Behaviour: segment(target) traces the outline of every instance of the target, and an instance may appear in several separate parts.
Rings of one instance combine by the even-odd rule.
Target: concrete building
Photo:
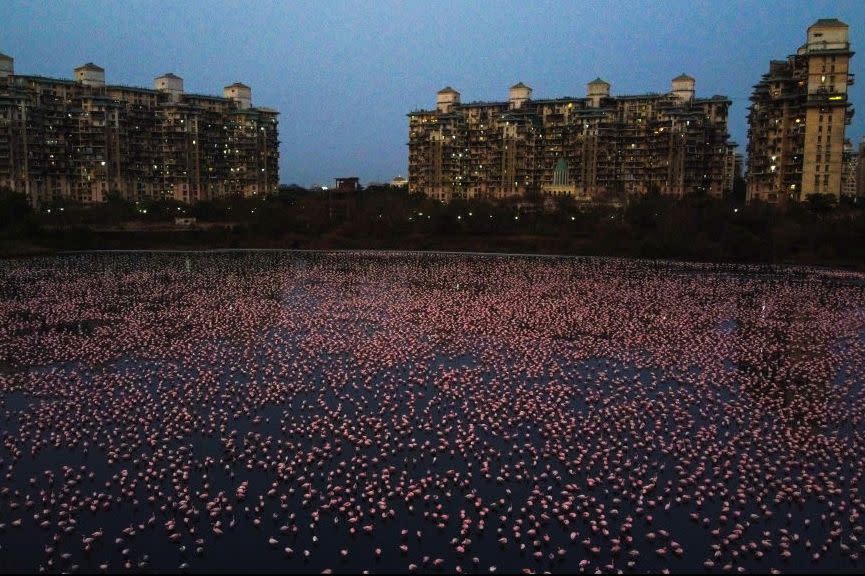
[[[853,55],[848,39],[848,25],[836,19],[821,19],[809,27],[805,44],[785,60],[771,60],[769,70],[754,87],[748,117],[749,125],[747,199],[776,203],[787,200],[802,201],[812,194],[827,194],[839,198],[842,186],[842,158],[846,125],[850,123],[853,112],[847,96],[848,86],[853,84],[853,76],[849,71],[849,62]]]
[[[133,201],[164,198],[190,202],[232,195],[250,196],[275,191],[278,185],[278,152],[277,111],[252,105],[251,88],[238,83],[226,87],[222,97],[184,93],[183,79],[171,73],[155,78],[153,89],[106,84],[105,70],[91,62],[74,69],[73,80],[15,74],[13,58],[0,54],[0,186],[25,193],[35,207],[56,199],[69,199],[85,203],[102,202],[111,194]]]
[[[858,198],[865,198],[865,135],[860,142],[858,150],[856,166],[856,194]]]
[[[335,183],[334,190],[342,192],[352,192],[359,191],[361,187],[358,177],[341,177],[339,178],[335,178]]]
[[[858,173],[859,155],[857,150],[855,150],[851,141],[848,138],[844,143],[842,159],[841,196],[853,197],[857,196]]]
[[[673,80],[670,92],[627,96],[610,96],[610,84],[599,78],[588,84],[585,98],[532,99],[532,89],[521,82],[510,88],[507,101],[462,103],[460,93],[448,86],[437,93],[436,109],[412,111],[409,115],[409,191],[448,201],[455,197],[509,198],[530,194],[566,195],[585,201],[600,200],[656,190],[668,194],[681,195],[701,191],[718,197],[732,189],[735,160],[727,129],[727,114],[732,101],[722,96],[695,98],[695,79],[683,74]]]

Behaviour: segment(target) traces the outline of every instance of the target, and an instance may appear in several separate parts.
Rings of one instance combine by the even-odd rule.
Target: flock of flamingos
[[[865,276],[839,271],[597,259],[469,256],[447,254],[254,252],[214,254],[90,254],[0,262],[0,571],[57,572],[235,571],[374,572],[798,572],[865,571]]]

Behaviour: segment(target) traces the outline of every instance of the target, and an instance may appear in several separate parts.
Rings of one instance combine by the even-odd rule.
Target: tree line
[[[0,189],[0,245],[7,254],[25,251],[22,246],[38,251],[92,248],[121,248],[220,247],[433,249],[553,253],[746,262],[788,262],[865,267],[865,210],[861,201],[814,196],[806,203],[775,206],[758,203],[745,204],[739,196],[721,199],[698,195],[676,198],[653,193],[628,199],[620,205],[581,205],[566,197],[531,196],[503,201],[457,199],[447,204],[397,188],[379,185],[352,192],[311,190],[294,185],[280,187],[277,193],[257,198],[231,197],[188,205],[171,200],[128,201],[114,195],[98,205],[83,206],[67,200],[52,202],[32,211],[24,196]],[[198,222],[191,228],[173,226],[176,217],[193,217]]]

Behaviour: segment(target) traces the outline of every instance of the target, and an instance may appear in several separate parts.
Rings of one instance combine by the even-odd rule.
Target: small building
[[[407,187],[409,181],[404,177],[399,175],[392,179],[390,183],[391,186],[400,188]]]
[[[552,183],[543,186],[543,192],[556,196],[576,196],[577,192],[577,187],[570,182],[568,161],[564,158],[560,157],[556,164],[554,171],[553,179]]]
[[[180,226],[185,226],[187,227],[195,225],[197,223],[197,219],[194,217],[176,217],[174,220],[175,225]]]
[[[342,192],[351,192],[360,190],[360,185],[358,177],[345,177],[341,178],[335,178],[335,190]]]

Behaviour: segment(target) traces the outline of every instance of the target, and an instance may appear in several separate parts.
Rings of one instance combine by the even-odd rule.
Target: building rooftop
[[[511,89],[530,89],[530,87],[529,87],[522,82],[518,82],[518,83],[512,86],[511,85]]]
[[[451,87],[450,86],[446,86],[446,87],[438,91],[438,94],[443,94],[450,93],[459,94],[459,92],[458,92]]]
[[[13,60],[12,57],[2,53],[0,53],[0,60],[7,61],[11,61]]]
[[[732,102],[728,97],[721,95],[714,95],[710,97],[696,98],[694,102],[710,102],[717,101],[728,102]]]
[[[589,85],[593,85],[604,84],[602,85],[610,86],[610,84],[601,78],[599,77],[595,77],[597,78],[590,82],[589,81]]]
[[[139,92],[151,94],[157,94],[161,93],[157,90],[143,87],[116,84],[114,85],[105,85],[106,90],[121,90],[126,91]]]
[[[98,66],[91,62],[89,62],[75,69],[75,71],[83,69],[102,72],[106,71],[102,67]]]
[[[692,77],[684,73],[683,73],[673,79],[673,81],[694,81],[696,80]]]
[[[31,80],[51,83],[72,85],[78,83],[72,80],[65,79],[35,75],[17,75],[17,74],[13,77],[27,80]]]
[[[646,93],[644,94],[609,96],[608,98],[613,101],[620,100],[632,101],[633,100],[655,100],[665,98],[670,95],[666,93]],[[540,105],[559,104],[577,103],[586,101],[587,97],[559,97],[561,98],[538,99],[531,100],[531,103],[536,106]],[[509,106],[509,102],[499,101],[472,101],[458,104],[458,108],[498,107],[505,108]],[[709,97],[695,98],[693,102],[730,102],[729,97],[722,95],[713,95]],[[406,115],[410,116],[426,114],[447,115],[432,109],[417,109]],[[516,112],[518,113],[525,114],[533,113],[533,106]]]
[[[667,96],[666,94],[656,93],[646,93],[642,94],[628,95],[623,95],[613,96],[612,99],[623,100],[630,100],[651,99],[655,99]]]
[[[847,24],[835,18],[821,18],[816,21],[812,26],[829,27],[849,27]]]
[[[183,96],[189,99],[197,99],[210,100],[223,102],[227,102],[230,100],[221,96],[217,96],[201,94],[188,93]]]
[[[561,98],[539,99],[533,99],[531,103],[538,104],[562,104],[576,102],[582,102],[587,99],[583,97],[559,97]]]
[[[158,77],[159,78],[164,78],[179,79],[183,79],[173,73],[167,73],[163,75]]]
[[[250,87],[244,84],[239,82],[236,82],[226,87],[227,88],[235,87],[239,88],[243,88],[250,89]]]
[[[496,101],[471,101],[473,102],[463,103],[459,106],[463,108],[470,107],[474,107],[497,106],[506,107],[510,104],[508,102]]]

